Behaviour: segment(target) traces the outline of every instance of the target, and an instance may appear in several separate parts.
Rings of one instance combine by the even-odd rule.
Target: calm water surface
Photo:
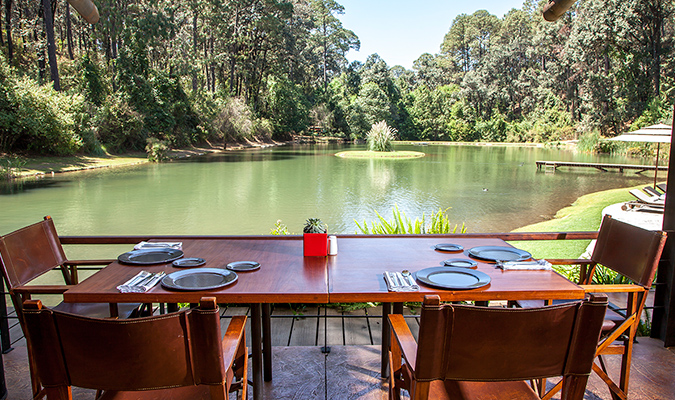
[[[0,234],[5,234],[51,214],[61,235],[180,234],[268,234],[279,218],[294,233],[300,233],[304,220],[310,217],[321,217],[334,233],[353,233],[357,229],[354,221],[375,220],[377,212],[389,218],[394,204],[412,218],[447,208],[453,222],[465,224],[469,232],[503,232],[548,218],[584,194],[608,189],[649,183],[653,179],[648,172],[642,176],[634,173],[600,172],[591,169],[559,170],[555,174],[536,170],[535,160],[584,161],[641,164],[651,162],[618,157],[585,155],[551,149],[484,146],[397,146],[395,150],[413,150],[426,152],[425,158],[407,160],[341,159],[333,155],[347,147],[343,145],[303,146],[298,145],[259,150],[238,151],[206,156],[184,161],[63,174],[12,187],[0,187]]]

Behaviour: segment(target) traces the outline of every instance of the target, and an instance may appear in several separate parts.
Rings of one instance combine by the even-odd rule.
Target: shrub
[[[397,130],[388,126],[384,120],[374,124],[373,124],[366,136],[367,144],[369,151],[393,151],[392,142],[395,138]]]
[[[222,137],[224,141],[241,141],[252,136],[254,121],[252,114],[248,106],[242,98],[236,97],[230,99],[225,105],[214,122],[216,128]]]
[[[160,140],[156,138],[152,137],[147,139],[146,151],[148,155],[148,160],[152,162],[159,162],[164,161],[168,159],[168,154],[169,147],[167,141]]]
[[[101,112],[98,123],[98,138],[109,150],[114,152],[129,149],[142,150],[145,146],[147,137],[143,130],[144,123],[142,115],[134,110],[125,99],[119,96],[110,96]]]
[[[355,221],[361,233],[366,234],[432,234],[457,233],[458,225],[452,225],[447,214],[447,210],[440,210],[436,213],[431,213],[428,223],[424,214],[422,215],[421,220],[417,218],[413,221],[400,210],[395,204],[392,209],[393,219],[388,221],[377,212],[378,220],[372,221],[370,228],[365,220],[362,225]],[[463,223],[460,229],[460,233],[464,233],[467,231]]]

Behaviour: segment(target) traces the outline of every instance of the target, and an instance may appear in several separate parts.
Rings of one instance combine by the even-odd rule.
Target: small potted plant
[[[303,242],[304,256],[326,256],[328,252],[327,247],[327,229],[325,224],[318,218],[309,218],[306,223],[303,229]]]

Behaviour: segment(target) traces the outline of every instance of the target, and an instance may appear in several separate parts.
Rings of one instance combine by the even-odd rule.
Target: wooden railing
[[[233,240],[270,239],[287,240],[296,239],[300,235],[134,235],[132,236],[60,236],[61,244],[66,245],[89,244],[132,244],[152,239],[170,241],[193,239],[224,239]],[[444,238],[496,238],[508,241],[560,240],[592,240],[597,238],[598,232],[589,232],[581,231],[579,232],[540,232],[536,233],[520,232],[496,233],[471,233],[449,234],[432,234],[424,236]],[[396,235],[373,235],[351,234],[335,234],[339,238],[366,237],[370,236],[385,237],[414,237],[419,235],[410,234]]]

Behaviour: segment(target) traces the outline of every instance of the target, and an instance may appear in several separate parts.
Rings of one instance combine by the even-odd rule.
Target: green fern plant
[[[421,219],[417,218],[413,221],[403,212],[399,210],[398,205],[394,205],[392,209],[393,218],[390,220],[385,219],[383,216],[376,212],[378,220],[372,221],[369,227],[367,220],[361,224],[355,220],[358,228],[363,234],[432,234],[457,233],[459,225],[451,223],[447,214],[448,209],[444,210],[440,209],[437,213],[431,213],[428,222],[424,213]],[[466,227],[462,223],[459,233],[466,233]]]

